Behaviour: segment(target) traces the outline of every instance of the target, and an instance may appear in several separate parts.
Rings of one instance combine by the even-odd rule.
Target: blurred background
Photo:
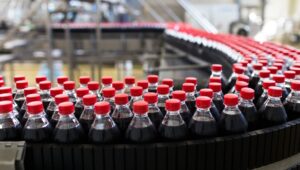
[[[22,0],[0,0],[0,74],[4,75],[8,84],[12,82],[12,75],[25,75],[32,85],[36,75],[46,75],[51,81],[60,75],[67,75],[77,80],[80,75],[88,75],[96,80],[103,75],[110,75],[117,79],[121,79],[127,75],[134,75],[140,80],[150,71],[156,70],[170,72],[165,76],[172,76],[173,69],[163,68],[163,64],[154,66],[160,59],[158,53],[160,44],[155,41],[145,41],[143,46],[139,47],[140,42],[144,35],[136,35],[121,34],[115,35],[105,34],[101,31],[102,27],[98,23],[123,23],[154,22],[162,23],[171,22],[184,22],[213,33],[228,33],[251,37],[258,41],[271,41],[300,47],[300,0],[23,0]],[[77,32],[71,31],[73,27],[90,27],[89,31]],[[162,37],[151,37],[156,40]]]

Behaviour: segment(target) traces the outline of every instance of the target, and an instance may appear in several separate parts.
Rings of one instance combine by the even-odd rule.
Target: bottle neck
[[[4,113],[0,113],[0,119],[10,118],[14,117],[13,116],[12,110],[11,112]]]
[[[148,112],[143,114],[134,113],[134,116],[137,118],[143,118],[148,116]]]
[[[285,87],[285,83],[276,83],[276,86],[279,87],[284,88]]]
[[[102,119],[108,117],[110,117],[109,113],[110,115],[110,112],[109,112],[105,114],[96,114],[96,117],[94,118],[98,119]]]
[[[87,84],[80,84],[80,87],[83,88],[83,87],[87,87]]]
[[[157,102],[155,103],[149,103],[148,105],[149,109],[151,107],[157,107]]]
[[[158,94],[158,98],[168,98],[169,96],[169,94]]]
[[[211,77],[221,77],[222,73],[222,71],[216,72],[217,71],[212,71]]]
[[[259,71],[262,71],[260,70],[256,70],[254,69],[251,75],[253,77],[259,77]]]
[[[93,110],[94,109],[94,105],[84,105],[84,108],[87,109]]]
[[[114,99],[114,97],[103,97],[103,100],[106,101],[113,101]]]
[[[210,109],[210,107],[206,108],[203,108],[197,107],[197,111],[200,112],[208,112]]]
[[[44,117],[44,112],[39,112],[41,113],[35,114],[28,113],[29,115],[29,117],[27,118],[36,119],[43,117]]]
[[[268,98],[269,100],[276,101],[280,101],[281,103],[281,97],[277,97],[271,96],[269,94]]]
[[[172,115],[179,115],[180,114],[180,110],[176,111],[167,111],[167,113],[165,114]]]
[[[143,96],[132,96],[132,101],[136,101],[144,99],[141,97]]]
[[[126,88],[130,88],[129,89],[135,86],[133,85],[135,84],[125,84]]]

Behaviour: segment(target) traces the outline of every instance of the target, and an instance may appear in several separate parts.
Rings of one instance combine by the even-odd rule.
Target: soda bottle
[[[237,76],[237,81],[241,81],[245,82],[249,84],[250,79],[249,76],[242,74],[241,74]]]
[[[91,80],[92,79],[88,76],[81,76],[79,77],[80,87],[87,87],[87,85]]]
[[[156,128],[158,128],[162,121],[164,116],[160,110],[157,105],[158,99],[158,94],[156,93],[150,93],[152,92],[144,94],[144,101],[148,102],[148,116]]]
[[[128,105],[128,95],[126,94],[116,94],[115,97],[115,101],[116,107],[113,112],[112,115],[112,117],[115,122],[119,128],[120,132],[123,134],[125,134],[127,128],[133,116],[133,114],[130,109]]]
[[[58,76],[57,79],[57,83],[58,87],[64,88],[64,84],[63,86],[64,82],[65,82],[69,80],[70,79],[66,76]]]
[[[94,94],[95,95],[98,102],[102,100],[101,94],[100,94],[99,90],[99,86],[100,86],[98,82],[96,81],[92,81],[88,82],[87,86],[90,92],[90,94]]]
[[[117,126],[110,116],[111,109],[109,102],[104,101],[102,102],[97,102],[94,107],[96,116],[94,121],[92,125],[91,126],[89,133],[89,140],[94,143],[98,144],[107,143],[112,143],[117,142],[120,138],[120,132]]]
[[[248,83],[247,83],[243,81],[236,81],[235,88],[234,94],[235,92],[236,96],[237,94],[240,99],[240,93],[242,88],[248,87]]]
[[[214,103],[215,102],[211,102],[211,105],[209,109],[210,109],[210,112],[216,121],[218,122],[220,118],[220,114],[217,108]],[[204,88],[206,89],[201,89],[199,92],[200,96],[204,96],[208,97],[212,99],[213,97],[213,90],[208,88]]]
[[[87,94],[89,95],[85,95],[83,98],[84,109],[81,115],[80,116],[79,121],[82,127],[87,134],[90,128],[93,122],[95,117],[94,110],[94,105],[97,101],[96,95],[92,94]]]
[[[248,62],[244,60],[245,61],[240,61],[239,63],[243,68],[244,66],[245,70],[244,74],[248,76],[252,75],[251,74],[251,73],[248,66]]]
[[[45,110],[46,110],[48,106],[51,101],[51,99],[52,99],[50,95],[51,83],[50,81],[41,81],[39,85],[41,98],[43,103],[44,109]]]
[[[275,75],[276,75],[278,70],[277,67],[272,66],[268,66],[270,67],[266,67],[268,68],[266,69],[270,71],[270,78],[272,79],[274,74]]]
[[[259,73],[262,69],[262,64],[258,63],[254,63],[256,64],[253,64],[253,71],[250,77],[249,83],[249,87],[253,89],[255,89],[255,88],[257,85],[260,79],[259,74]]]
[[[263,89],[264,91],[257,101],[257,103],[255,103],[256,108],[259,109],[264,103],[267,99],[268,97],[268,88],[272,86],[275,86],[275,81],[271,80],[265,80],[263,83]]]
[[[292,66],[291,68],[290,66],[290,70],[295,72],[295,78],[296,80],[300,80],[300,68]]]
[[[223,98],[223,94],[221,90],[221,84],[219,83],[209,83],[209,88],[213,90],[213,99],[212,97],[213,102],[218,110],[220,114],[221,112],[222,114],[222,112],[224,108]]]
[[[206,96],[198,96],[196,100],[197,109],[192,118],[189,124],[189,129],[191,133],[194,138],[203,138],[215,136],[217,135],[218,127],[216,120],[215,120],[210,111],[211,102],[211,98],[210,98]]]
[[[50,124],[51,123],[53,127],[55,127],[60,117],[59,110],[58,106],[60,105],[58,104],[69,101],[69,97],[65,94],[59,94],[55,96],[55,105],[53,109],[54,111],[50,120]]]
[[[190,83],[194,84],[195,93],[194,91],[195,97],[197,97],[199,96],[199,93],[197,89],[198,81],[196,77],[186,77],[185,79],[185,83]]]
[[[225,107],[221,115],[219,123],[221,134],[225,135],[242,133],[247,131],[248,125],[248,124],[245,118],[241,112],[238,107],[238,104],[239,100],[237,95],[235,94],[226,94],[224,97],[224,101]]]
[[[266,59],[262,59],[258,60],[258,63],[262,64],[262,70],[267,70],[268,62]]]
[[[172,96],[173,89],[174,87],[174,83],[173,79],[167,78],[166,78],[162,80],[161,84],[168,85],[169,87],[169,98],[173,97]]]
[[[131,98],[130,97],[130,89],[135,86],[135,77],[131,76],[127,76],[124,78],[125,86],[124,93],[128,95],[129,95],[129,102]]]
[[[47,77],[45,76],[36,76],[35,79],[36,84],[36,88],[40,88],[39,87],[40,82],[48,80],[47,79]]]
[[[18,106],[18,108],[21,108],[25,100],[24,90],[27,86],[28,88],[28,81],[24,80],[21,80],[16,82],[16,86],[17,90],[15,95],[14,100]]]
[[[188,107],[186,103],[186,95],[185,91],[181,90],[175,90],[177,91],[173,91],[172,96],[172,98],[180,100],[181,103],[180,114],[184,121],[185,121],[186,125],[188,125],[190,120],[194,113],[191,112]]]
[[[255,90],[255,95],[254,102],[256,105],[257,101],[262,94],[263,92],[263,82],[267,80],[269,80],[270,75],[270,71],[266,70],[263,70],[259,72],[259,74],[260,78],[258,83],[254,90]]]
[[[86,87],[81,87],[77,89],[76,90],[77,100],[75,106],[75,112],[74,114],[77,119],[79,119],[80,116],[84,108],[82,99],[83,97],[84,96],[88,94],[89,94],[89,89]]]
[[[286,97],[287,97],[289,93],[286,88],[285,83],[285,79],[284,75],[275,74],[277,75],[273,75],[273,79],[275,82],[277,87],[278,87],[282,88],[283,92],[282,94],[281,101],[284,102]]]
[[[253,102],[254,96],[254,90],[250,88],[242,88],[240,94],[241,99],[239,104],[238,106],[240,110],[244,116],[248,123],[248,129],[249,131],[256,130],[258,127],[258,120],[259,116],[258,115],[257,110]]]
[[[130,90],[131,97],[130,104],[130,108],[133,109],[133,103],[139,101],[143,100],[143,95],[142,97],[143,93],[143,88],[139,86],[134,86],[136,87],[132,87]]]
[[[222,73],[222,65],[218,64],[212,64],[211,67],[211,72],[212,72],[210,76],[210,78],[215,77],[221,78],[221,82],[220,82],[222,86],[223,89],[222,90],[224,93],[226,89],[225,90],[226,84],[226,80]]]
[[[109,87],[104,89],[103,89],[102,93],[103,97],[103,101],[105,101],[109,103],[110,103],[110,111],[111,111],[110,115],[111,115],[115,108],[115,89],[113,87]]]
[[[291,83],[291,87],[292,91],[291,92],[286,99],[284,103],[284,107],[288,116],[289,120],[292,120],[300,117],[300,84],[300,80],[292,80]]]
[[[17,91],[16,85],[17,81],[26,80],[25,76],[20,76],[22,75],[18,76],[14,76],[14,80],[15,86],[12,92],[13,96],[13,98],[14,98]]]
[[[143,88],[143,94],[147,93],[148,92],[148,88],[149,84],[147,80],[140,80],[137,82],[137,86],[139,86]]]
[[[13,116],[19,120],[21,120],[22,116],[23,115],[20,115],[18,110],[20,110],[13,100],[12,95],[11,93],[2,93],[4,94],[0,94],[0,101],[11,101],[13,104],[13,110],[12,112]]]
[[[196,100],[194,92],[194,84],[190,83],[183,83],[182,88],[183,92],[184,90],[186,94],[186,104],[191,113],[194,113],[196,110],[195,100]]]
[[[59,143],[68,144],[78,143],[82,141],[84,137],[85,137],[84,132],[80,124],[74,115],[74,106],[72,102],[64,102],[59,104],[58,109],[59,107],[59,116],[60,114],[59,120],[54,130],[54,141]]]
[[[180,114],[180,106],[181,108],[180,101],[177,99],[168,99],[166,102],[166,108],[167,112],[163,119],[163,120],[159,128],[159,133],[161,136],[163,138],[167,140],[173,140],[171,141],[184,139],[186,138],[188,134],[188,130],[187,126],[182,118]]]
[[[285,80],[285,86],[289,94],[291,91],[291,84],[290,86],[291,83],[291,79],[292,81],[295,77],[295,72],[293,71],[286,71],[284,72]]]
[[[230,89],[229,93],[238,93],[236,89],[236,85],[237,86],[239,87],[237,88],[243,88],[240,86],[248,86],[249,81],[249,77],[243,74],[241,74],[237,76],[237,80],[236,81],[235,86],[233,86],[231,90]],[[237,82],[239,82],[238,85],[237,84]]]
[[[158,84],[159,77],[156,75],[149,75],[148,74],[147,79],[149,83],[149,86],[148,91],[151,92],[152,92],[156,93]]]
[[[125,86],[123,82],[121,81],[115,81],[112,83],[112,87],[115,88],[116,92],[116,94],[120,94],[124,93],[124,88]]]
[[[51,118],[54,112],[57,107],[55,101],[55,96],[63,93],[63,89],[59,87],[54,87],[50,89],[50,95],[51,97],[50,102],[46,110],[46,114],[47,114],[49,118]]]
[[[23,103],[26,104],[22,109],[26,110],[25,111],[25,112],[21,120],[21,124],[24,126],[27,121],[29,116],[28,107],[28,103],[36,101],[41,101],[41,98],[39,94],[35,93],[31,94],[30,94],[26,96],[26,102]]]
[[[69,98],[70,102],[72,102],[75,106],[77,98],[77,97],[75,93],[75,82],[73,81],[65,81],[63,85],[64,86],[65,94],[67,94]]]
[[[158,97],[158,102],[157,104],[159,108],[163,115],[165,115],[166,114],[165,105],[166,100],[170,99],[169,98],[169,87],[168,85],[160,84],[162,85],[158,85],[157,89]]]
[[[32,94],[34,94],[38,93],[37,88],[33,87],[28,87],[24,89],[24,91],[25,99],[28,95]],[[20,119],[21,117],[22,119],[27,109],[27,104],[26,99],[22,106],[19,110]]]
[[[285,123],[287,120],[287,114],[282,103],[280,98],[282,97],[282,89],[278,87],[274,86],[272,86],[268,88],[268,98],[258,111],[258,112],[260,115],[262,121],[261,125],[264,127],[268,127]]]
[[[282,75],[283,75],[283,69],[282,71],[283,67],[283,64],[281,63],[273,63],[273,67],[274,65],[277,69],[277,74]]]
[[[49,139],[51,139],[51,126],[45,115],[42,102],[40,101],[32,101],[34,102],[27,103],[27,107],[29,115],[28,119],[23,129],[23,139],[28,142],[49,142]]]
[[[156,130],[154,126],[148,116],[148,103],[144,101],[138,101],[133,104],[133,108],[134,116],[131,121],[126,132],[126,139],[134,143],[144,143],[151,142],[155,140],[157,136]]]
[[[21,130],[22,128],[20,122],[14,116],[12,112],[13,110],[13,105],[12,101],[0,101],[0,141],[10,141],[19,139]]]
[[[228,83],[226,87],[225,93],[229,92],[230,90],[231,89],[232,89],[236,82],[237,78],[237,77],[239,74],[243,74],[245,72],[245,68],[239,65],[234,65],[233,68],[233,72],[230,78],[229,77]]]
[[[112,82],[113,80],[111,76],[103,76],[101,79],[102,87],[100,91],[101,95],[102,94],[102,90],[108,87],[112,87]]]

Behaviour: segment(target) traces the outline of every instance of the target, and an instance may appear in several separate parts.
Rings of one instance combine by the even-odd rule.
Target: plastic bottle
[[[253,71],[250,77],[249,86],[250,88],[255,89],[255,88],[257,85],[259,81],[260,77],[259,78],[259,73],[262,69],[262,64],[258,63],[254,63],[256,64],[253,64]]]
[[[236,81],[234,94],[238,95],[239,99],[240,97],[240,93],[242,89],[243,88],[248,87],[248,83],[247,83],[243,81]]]
[[[158,94],[156,93],[148,93],[144,94],[144,99],[147,103],[148,101],[148,116],[156,128],[158,128],[162,121],[164,116],[157,105],[158,99]]]
[[[159,108],[163,115],[167,114],[166,113],[165,104],[166,100],[170,99],[169,98],[169,87],[168,85],[160,84],[162,85],[158,85],[157,89],[158,97],[158,102],[157,104]]]
[[[260,78],[258,83],[254,90],[255,90],[255,97],[254,102],[256,105],[257,101],[262,94],[263,92],[263,81],[269,80],[270,75],[270,71],[266,70],[263,70],[259,72],[259,74]]]
[[[291,83],[291,87],[292,91],[291,92],[286,99],[284,103],[284,105],[286,112],[288,115],[289,120],[291,120],[296,119],[300,117],[300,80],[292,80]]]
[[[284,75],[282,75],[276,74],[278,75],[273,75],[273,79],[275,82],[277,87],[278,87],[282,88],[283,92],[282,94],[281,101],[284,102],[289,93],[287,89],[286,88],[285,83],[285,79]]]
[[[152,142],[156,139],[157,135],[156,130],[149,117],[148,116],[148,103],[144,101],[136,101],[138,102],[134,102],[133,107],[134,116],[131,121],[126,132],[126,139],[134,143],[143,143]]]
[[[99,89],[100,85],[97,81],[91,81],[89,82],[88,82],[87,86],[90,92],[90,94],[92,94],[96,95],[97,102],[101,101],[102,99]]]
[[[131,76],[127,76],[124,78],[125,86],[124,93],[130,96],[130,89],[135,86],[135,77]],[[129,96],[129,101],[131,99]]]
[[[117,142],[120,138],[120,132],[117,126],[113,120],[110,116],[111,108],[109,102],[104,101],[102,102],[97,102],[94,106],[94,108],[96,116],[94,121],[92,125],[91,126],[89,133],[89,140],[94,143],[96,144],[111,143]],[[104,89],[105,90],[109,88]]]
[[[53,127],[55,127],[58,121],[60,116],[59,114],[59,110],[58,105],[61,103],[69,101],[69,99],[67,95],[65,94],[59,94],[55,96],[55,105],[53,109],[53,113],[51,119],[50,118],[50,123],[51,123]]]
[[[185,79],[185,83],[190,83],[194,84],[195,93],[194,91],[195,97],[197,97],[199,96],[199,93],[197,89],[198,81],[196,77],[186,77]]]
[[[41,95],[42,103],[43,101],[44,110],[46,110],[48,106],[51,101],[52,97],[51,99],[50,91],[51,87],[51,82],[49,81],[44,81],[40,82],[39,86],[40,90],[39,94]]]
[[[185,121],[186,125],[188,125],[190,120],[194,113],[191,112],[188,107],[186,103],[186,95],[185,91],[181,90],[175,90],[177,91],[173,91],[172,96],[172,98],[180,100],[181,103],[180,114],[184,121]]]
[[[89,94],[89,89],[86,87],[81,87],[77,89],[76,90],[77,100],[75,106],[75,112],[74,114],[77,119],[79,119],[80,116],[84,108],[82,99],[83,97],[84,96],[88,94]]]
[[[188,135],[188,130],[187,126],[182,118],[180,114],[180,101],[177,99],[168,99],[166,102],[166,108],[167,112],[159,128],[159,133],[163,139],[164,138],[166,140],[172,140],[170,141],[185,139]]]
[[[57,83],[58,87],[64,88],[64,84],[63,86],[64,82],[65,82],[69,80],[70,79],[66,76],[58,76],[57,79]]]
[[[35,79],[36,84],[36,88],[39,88],[39,84],[40,82],[48,80],[47,79],[47,77],[45,76],[36,76]]]
[[[100,91],[101,95],[102,94],[102,90],[108,87],[112,87],[112,83],[113,79],[111,76],[103,76],[101,79],[102,87]]]
[[[211,102],[210,111],[216,121],[218,122],[220,118],[220,114],[217,108],[214,103],[215,102]],[[204,88],[206,89],[201,89],[199,92],[200,96],[204,96],[208,97],[212,99],[213,97],[213,90],[208,88]]]
[[[116,92],[116,94],[120,94],[124,93],[125,88],[124,90],[124,88],[125,86],[123,82],[121,81],[115,81],[112,83],[112,87],[115,88]]]
[[[194,113],[196,111],[196,107],[195,102],[196,99],[194,91],[194,84],[190,83],[183,83],[182,86],[182,90],[185,91],[186,95],[186,103],[191,113]]]
[[[143,100],[143,95],[142,97],[143,93],[143,88],[139,86],[134,86],[136,87],[132,87],[130,90],[131,99],[130,102],[130,108],[133,109],[133,103],[139,101]]]
[[[172,93],[174,89],[173,90],[174,86],[174,82],[173,79],[167,78],[166,78],[162,80],[161,84],[168,85],[169,87],[169,98],[173,97],[172,96]]]
[[[159,78],[157,75],[149,75],[148,74],[147,79],[149,83],[149,87],[148,90],[149,92],[153,92],[156,93],[157,91],[158,82]]]
[[[206,96],[198,96],[196,100],[197,109],[192,118],[189,124],[189,129],[191,133],[194,138],[202,138],[211,137],[217,135],[218,130],[218,126],[216,121],[212,115],[210,111],[211,102],[211,98],[210,98]]]
[[[292,80],[295,78],[296,73],[293,71],[286,71],[284,72],[285,80],[285,86],[289,94],[291,91],[291,85],[290,85]]]
[[[20,108],[21,108],[25,100],[24,90],[27,86],[28,88],[28,81],[24,80],[21,80],[16,82],[16,86],[17,90],[15,95],[14,100],[18,106]]]
[[[267,99],[268,97],[268,88],[272,86],[275,86],[275,81],[271,80],[265,80],[263,83],[263,89],[264,91],[261,95],[257,101],[257,103],[255,103],[256,108],[259,109],[264,103]]]
[[[32,94],[30,94],[26,96],[26,102],[24,102],[24,104],[26,103],[26,105],[21,109],[25,109],[25,112],[21,120],[21,124],[24,126],[28,119],[29,115],[28,108],[27,109],[28,103],[36,101],[41,101],[41,98],[39,94],[35,93]],[[46,115],[45,116],[47,119]]]
[[[111,109],[110,109],[111,111],[110,115],[111,115],[115,108],[115,89],[113,87],[109,87],[104,89],[103,88],[102,95],[103,97],[103,101],[109,102],[110,104]]]
[[[79,77],[80,87],[87,87],[87,85],[91,80],[92,79],[88,76],[81,76]]]
[[[54,87],[50,89],[50,95],[51,97],[50,102],[46,110],[46,114],[47,114],[49,118],[51,118],[54,112],[57,107],[57,106],[55,102],[55,96],[60,95],[58,94],[63,94],[63,89],[59,87]]]
[[[88,95],[83,96],[83,101],[84,109],[81,115],[80,116],[79,121],[82,127],[87,134],[90,128],[92,123],[93,123],[95,116],[94,109],[94,105],[97,101],[96,95],[92,94],[88,94]]]
[[[19,81],[26,80],[26,77],[25,76],[17,75],[19,76],[14,76],[14,80],[15,86],[13,89],[12,94],[13,94],[13,98],[14,98],[17,90],[16,85],[17,82]]]
[[[51,138],[51,126],[49,122],[45,116],[46,115],[44,112],[43,105],[41,101],[35,101],[27,103],[27,107],[29,115],[28,119],[23,129],[23,139],[28,142],[48,142]]]
[[[223,98],[223,94],[221,90],[221,83],[209,83],[209,88],[213,90],[213,99],[212,97],[213,102],[218,110],[220,114],[221,113],[222,113],[223,110],[225,106],[224,107]]]
[[[32,94],[34,94],[38,93],[38,92],[37,88],[33,87],[28,87],[24,89],[24,91],[25,99],[28,95]],[[22,106],[19,110],[19,114],[20,118],[24,118],[23,117],[27,109],[27,104],[26,99]]]
[[[139,86],[143,88],[143,94],[147,93],[148,92],[148,88],[149,84],[147,80],[140,80],[137,82],[137,86]]]
[[[58,122],[54,130],[54,141],[60,143],[67,144],[80,143],[83,139],[85,135],[83,130],[80,124],[74,115],[74,106],[72,102],[64,102],[59,104],[58,109],[59,107],[59,113],[60,117]]]
[[[231,89],[232,89],[236,82],[237,78],[237,77],[239,74],[243,74],[245,72],[245,68],[239,65],[234,65],[233,68],[233,72],[230,78],[229,77],[228,83],[226,87],[225,93],[229,92],[230,90]]]
[[[65,92],[64,92],[67,96],[68,94],[69,100],[69,101],[73,103],[75,106],[77,98],[77,97],[75,93],[75,82],[73,81],[65,81],[63,85],[64,87]]]
[[[226,88],[225,90],[226,84],[226,80],[222,73],[222,69],[223,69],[222,65],[218,64],[212,64],[211,67],[211,73],[210,78],[215,77],[220,77],[221,79],[221,83],[223,88],[222,91],[225,92]]]
[[[270,71],[270,78],[272,79],[274,74],[275,75],[276,75],[278,71],[277,67],[273,66],[268,66],[270,67],[266,67],[268,68],[266,69]]]
[[[219,123],[220,130],[222,135],[237,134],[247,132],[248,124],[245,118],[241,112],[238,107],[238,104],[239,100],[237,95],[233,94],[226,94],[224,97],[224,101],[225,107],[221,115]]]

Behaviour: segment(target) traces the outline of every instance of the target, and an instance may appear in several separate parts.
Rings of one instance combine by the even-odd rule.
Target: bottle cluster
[[[236,134],[281,124],[300,117],[300,63],[294,63],[290,65],[283,60],[271,60],[263,59],[255,61],[245,58],[245,60],[233,65],[233,73],[227,81],[222,74],[222,65],[214,64],[210,67],[212,72],[206,88],[198,90],[197,86],[198,82],[195,77],[187,77],[179,90],[173,90],[174,84],[173,79],[164,79],[160,81],[158,75],[149,75],[146,80],[137,81],[131,76],[125,77],[124,81],[114,81],[109,76],[101,78],[101,84],[97,81],[92,81],[90,77],[80,76],[80,87],[76,88],[75,82],[70,80],[65,76],[57,77],[57,84],[54,88],[44,75],[36,77],[36,87],[28,87],[28,82],[24,76],[14,76],[15,88],[4,86],[4,81],[0,79],[0,130],[0,140],[24,140],[30,142],[84,143],[107,143],[124,142],[143,143],[157,141],[173,141],[187,139],[197,139]]]

